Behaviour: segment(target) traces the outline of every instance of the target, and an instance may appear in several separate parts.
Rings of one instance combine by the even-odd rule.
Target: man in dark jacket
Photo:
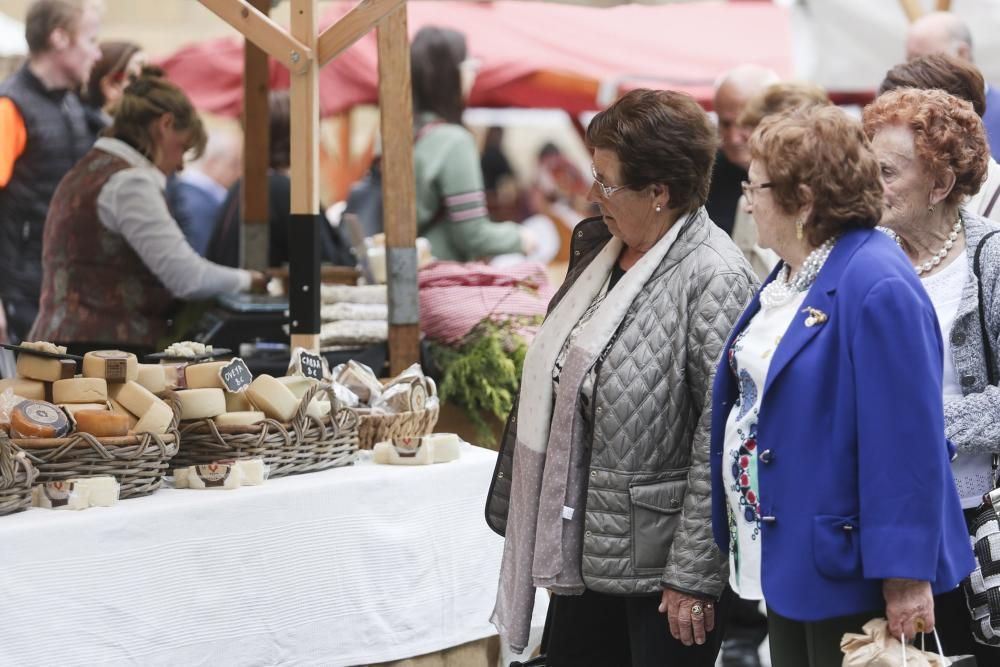
[[[88,80],[90,69],[100,56],[98,40],[100,7],[86,0],[36,0],[27,11],[25,36],[29,49],[28,61],[0,85],[0,297],[3,301],[11,337],[15,341],[24,339],[37,316],[42,273],[41,253],[43,230],[50,200],[61,179],[90,147],[91,136],[87,128],[83,107],[75,91]]]

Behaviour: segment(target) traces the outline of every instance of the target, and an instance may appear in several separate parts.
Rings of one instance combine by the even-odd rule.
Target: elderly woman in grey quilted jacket
[[[595,117],[587,130],[594,181],[589,196],[603,215],[582,221],[574,230],[570,271],[527,355],[518,402],[508,422],[487,506],[487,522],[506,539],[494,620],[503,639],[517,652],[526,646],[536,587],[552,592],[545,649],[548,666],[714,666],[731,593],[726,588],[725,559],[712,540],[709,441],[712,374],[726,337],[755,290],[756,278],[737,247],[708,217],[704,209],[716,147],[716,131],[694,99],[678,92],[635,90]]]
[[[1000,388],[990,385],[987,351],[1000,349],[1000,235],[992,235],[1000,226],[970,211],[962,204],[978,191],[986,173],[989,149],[980,119],[969,102],[940,91],[903,88],[883,94],[864,111],[865,128],[880,163],[886,199],[881,223],[891,231],[912,262],[935,308],[944,342],[943,394],[946,435],[959,450],[951,468],[969,525],[984,494],[993,488],[992,454],[1000,452]],[[974,642],[969,610],[961,588],[934,597],[934,615],[946,655],[975,654],[980,664],[1000,664],[1000,649]],[[980,255],[980,276],[974,271],[977,250]]]

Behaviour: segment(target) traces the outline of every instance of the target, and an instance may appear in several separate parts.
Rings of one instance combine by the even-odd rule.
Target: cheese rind
[[[165,367],[159,364],[139,364],[138,371],[137,382],[154,394],[161,394],[167,390],[167,385]]]
[[[176,395],[180,402],[181,408],[181,420],[185,421],[212,418],[216,417],[226,412],[226,406],[225,397],[222,389],[212,388],[200,388],[177,391]]]
[[[221,427],[236,426],[251,426],[259,423],[265,420],[266,416],[263,412],[257,411],[242,411],[240,412],[230,412],[216,416],[214,420],[217,425]]]
[[[45,400],[46,396],[46,387],[44,382],[40,381],[23,378],[12,378],[8,379],[0,380],[0,393],[9,389],[12,390],[15,395],[28,400]]]
[[[77,431],[91,434],[97,437],[118,437],[127,435],[129,428],[129,420],[127,416],[108,411],[88,410],[75,412],[74,417]]]
[[[84,355],[83,366],[83,376],[90,378],[103,378],[112,383],[132,382],[138,379],[138,360],[136,355],[118,350],[103,350],[88,353]]]
[[[101,403],[108,400],[107,382],[104,378],[84,377],[60,380],[53,383],[53,402],[59,404]]]
[[[160,434],[166,433],[171,424],[174,414],[170,407],[161,401],[157,404],[152,405],[143,416],[135,425],[133,429],[135,433],[147,433],[145,432]]]
[[[258,410],[262,411],[269,417],[281,422],[287,422],[291,421],[299,407],[299,401],[290,389],[271,376],[264,374],[255,379],[246,392],[248,399]]]
[[[60,438],[69,433],[70,427],[68,416],[56,406],[48,402],[32,400],[23,402],[15,406],[11,414],[11,435],[15,438]]]
[[[159,398],[137,382],[131,381],[126,383],[109,385],[108,390],[110,397],[119,403],[127,410],[140,418],[145,415],[152,405],[164,404]]]
[[[186,385],[188,389],[196,389],[211,388],[224,389],[225,387],[221,379],[220,374],[221,369],[226,366],[229,362],[221,361],[213,361],[209,362],[188,365],[185,370]]]

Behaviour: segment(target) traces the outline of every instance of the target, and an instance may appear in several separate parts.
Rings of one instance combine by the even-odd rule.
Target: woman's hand
[[[537,238],[531,230],[526,228],[521,228],[519,231],[520,235],[522,254],[529,256],[535,253],[538,249],[539,243]]]
[[[918,633],[924,633],[932,631],[935,625],[933,594],[929,582],[907,579],[886,579],[883,583],[883,594],[886,601],[886,614],[890,633],[898,639],[912,639]]]
[[[663,590],[661,602],[658,609],[660,613],[666,613],[672,636],[687,646],[694,644],[704,644],[708,633],[714,628],[715,616],[715,600],[710,598],[699,598],[667,588]]]
[[[250,271],[251,277],[250,293],[260,294],[265,293],[269,281],[269,277],[265,274],[259,271]]]

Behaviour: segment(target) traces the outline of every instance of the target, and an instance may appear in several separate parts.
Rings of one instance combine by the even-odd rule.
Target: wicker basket
[[[14,444],[24,450],[38,471],[38,482],[58,481],[76,477],[113,475],[120,485],[120,499],[145,496],[159,489],[168,468],[168,461],[178,452],[179,434],[177,427],[179,403],[168,393],[164,398],[174,411],[174,417],[166,434],[143,433],[129,436],[106,438],[98,438],[86,433],[75,433],[66,438],[54,439],[13,439]]]
[[[170,462],[173,468],[204,464],[227,459],[262,458],[269,467],[269,478],[301,473],[313,472],[351,464],[357,459],[358,441],[358,420],[356,415],[346,408],[333,410],[335,416],[319,420],[306,414],[306,409],[318,392],[326,391],[333,407],[337,402],[329,385],[316,385],[308,390],[302,399],[299,409],[289,424],[283,424],[271,419],[252,426],[238,427],[219,427],[210,419],[181,423],[181,452]]]
[[[30,506],[32,485],[37,475],[37,471],[32,465],[25,454],[16,448],[4,432],[0,430],[0,516],[22,511]]]
[[[390,414],[377,414],[359,411],[360,424],[359,433],[359,445],[361,449],[372,449],[376,443],[399,438],[422,436],[432,433],[439,416],[440,404],[437,398],[437,386],[431,378],[425,377],[428,400],[428,407],[423,410]]]

